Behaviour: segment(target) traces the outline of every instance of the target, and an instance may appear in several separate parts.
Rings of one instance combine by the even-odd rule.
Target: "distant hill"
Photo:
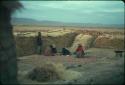
[[[55,21],[48,21],[46,20],[40,21],[32,19],[24,18],[12,18],[11,22],[12,22],[13,25],[35,25],[48,26],[71,26],[84,27],[117,27],[115,28],[119,27],[122,28],[125,26],[121,24],[122,25],[116,24],[109,25],[105,24],[99,24],[85,23],[70,23]]]

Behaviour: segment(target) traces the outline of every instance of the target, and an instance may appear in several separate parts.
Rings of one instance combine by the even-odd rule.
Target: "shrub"
[[[42,65],[35,68],[27,74],[29,79],[35,80],[41,82],[51,81],[58,80],[58,79],[61,80],[72,80],[77,78],[81,76],[81,73],[74,71],[70,70],[66,70],[66,68],[62,65],[64,64],[56,63],[49,62],[42,64]]]

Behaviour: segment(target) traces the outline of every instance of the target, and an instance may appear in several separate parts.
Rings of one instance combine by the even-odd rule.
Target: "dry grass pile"
[[[60,79],[58,73],[57,73],[53,64],[48,64],[38,67],[34,68],[30,73],[29,71],[28,77],[33,80],[44,82],[47,81]]]
[[[64,64],[56,63],[49,62],[42,64],[42,65],[35,68],[30,72],[28,74],[28,78],[33,79],[31,80],[35,80],[41,82],[51,81],[60,80],[70,80],[75,79],[79,77],[80,77],[81,74],[79,72],[68,70],[66,70],[64,66],[62,65]]]
[[[95,47],[104,48],[109,48],[120,49],[124,49],[124,38],[122,37],[116,37],[109,35],[101,35],[103,36],[98,36],[96,40],[95,41],[94,45]]]
[[[78,46],[78,44],[82,44],[86,49],[90,47],[91,46],[94,39],[94,37],[90,35],[78,34],[80,35],[77,35],[73,43],[71,48],[69,49],[73,52],[74,52]]]

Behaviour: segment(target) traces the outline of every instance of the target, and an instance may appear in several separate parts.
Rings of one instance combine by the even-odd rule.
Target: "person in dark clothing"
[[[55,44],[52,45],[53,49],[53,53],[56,54],[57,52],[57,50]]]
[[[62,48],[62,55],[70,55],[71,54],[69,50],[65,48]]]
[[[57,49],[56,49],[55,45],[50,45],[51,51],[53,56],[57,53]]]
[[[37,41],[37,53],[40,54],[41,54],[42,50],[42,41],[41,32],[38,32]]]

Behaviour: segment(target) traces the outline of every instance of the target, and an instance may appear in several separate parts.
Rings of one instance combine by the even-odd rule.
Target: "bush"
[[[49,62],[42,64],[42,65],[35,68],[27,74],[29,79],[35,80],[41,82],[53,81],[58,80],[72,80],[77,78],[81,76],[81,73],[74,71],[70,70],[66,70],[66,68],[62,65],[64,64],[56,63]]]

